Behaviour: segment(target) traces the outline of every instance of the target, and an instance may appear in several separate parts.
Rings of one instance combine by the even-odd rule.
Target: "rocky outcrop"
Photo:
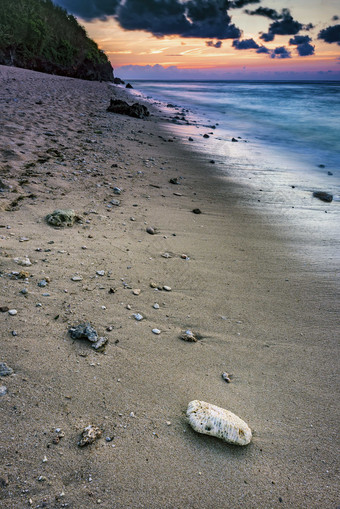
[[[135,103],[130,106],[126,101],[114,99],[111,99],[109,106],[106,111],[120,114],[142,119],[150,115],[149,110],[143,105],[139,103]]]

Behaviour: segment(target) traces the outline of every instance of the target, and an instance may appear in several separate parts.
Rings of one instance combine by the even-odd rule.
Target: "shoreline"
[[[105,112],[113,92],[110,86],[9,68],[5,85],[5,130],[1,136],[7,162],[2,161],[3,178],[19,190],[1,194],[0,206],[12,203],[15,196],[25,195],[17,210],[1,210],[1,223],[12,228],[1,228],[3,305],[19,310],[15,317],[3,312],[2,360],[14,369],[15,375],[0,378],[9,391],[2,399],[1,447],[6,459],[0,475],[6,481],[2,496],[6,506],[13,509],[31,500],[34,508],[45,500],[52,507],[86,507],[90,504],[106,507],[192,508],[233,507],[331,507],[337,503],[336,481],[338,460],[334,444],[338,418],[336,406],[336,299],[331,277],[293,256],[291,246],[304,240],[272,225],[272,218],[255,214],[239,200],[244,187],[233,182],[222,185],[220,173],[209,174],[205,158],[170,139],[156,115],[144,121]],[[230,410],[246,421],[255,433],[251,445],[238,449],[191,431],[184,415],[189,400],[200,399]],[[84,342],[71,340],[67,332],[69,326],[89,320],[100,334],[110,338],[104,355],[95,352]],[[43,218],[55,208],[73,208],[85,218],[83,224],[60,230],[49,227]],[[81,429],[89,423],[103,428],[103,438],[84,450],[76,447]],[[12,258],[28,256],[32,262],[28,285],[7,275],[18,268]],[[201,333],[203,340],[191,345],[177,338],[186,327]],[[151,282],[172,287],[172,292],[158,291],[149,287]],[[65,434],[59,444],[52,444],[56,427]],[[51,278],[46,291],[36,284],[44,277]],[[220,374],[225,371],[235,376],[227,385]],[[40,163],[50,148],[61,152]],[[138,324],[131,315],[138,312],[146,317]],[[130,97],[127,92],[115,88],[118,97]],[[120,206],[107,207],[114,198],[121,200]],[[157,235],[148,235],[147,226],[156,227]],[[181,178],[180,185],[169,184],[169,178]],[[70,281],[74,273],[83,276],[80,282]],[[120,196],[114,196],[113,186],[123,189]],[[203,211],[199,216],[191,212],[196,206]],[[151,333],[154,327],[161,329],[159,337]],[[23,286],[28,289],[27,297],[19,294]]]
[[[236,188],[237,203],[242,207],[246,207],[277,231],[285,235],[286,240],[291,237],[292,256],[298,256],[300,262],[312,264],[314,270],[322,274],[328,273],[330,282],[337,279],[339,263],[338,249],[339,243],[338,228],[339,216],[338,203],[340,199],[336,190],[338,186],[334,185],[332,190],[333,200],[332,204],[327,204],[313,197],[313,191],[328,188],[322,181],[320,174],[309,182],[309,175],[297,170],[294,171],[277,167],[275,160],[279,159],[279,153],[271,154],[273,162],[267,153],[267,161],[263,160],[261,165],[257,159],[254,164],[254,151],[258,152],[259,148],[254,139],[240,139],[243,143],[231,143],[232,134],[236,135],[238,131],[236,126],[226,137],[226,130],[207,117],[207,112],[201,114],[186,108],[185,105],[171,104],[167,106],[167,102],[146,96],[146,92],[135,90],[133,92],[137,98],[149,100],[164,118],[164,128],[176,137],[182,145],[184,144],[189,154],[194,151],[200,155],[200,162],[206,165],[206,172],[214,178],[219,178],[222,185],[228,185],[232,192]],[[207,132],[210,139],[203,139]],[[225,147],[221,153],[221,146]]]

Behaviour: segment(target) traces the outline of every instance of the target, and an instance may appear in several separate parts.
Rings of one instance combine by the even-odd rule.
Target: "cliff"
[[[113,81],[113,69],[105,53],[99,49],[96,43],[88,37],[84,28],[80,26],[74,16],[70,15],[63,9],[53,4],[51,0],[1,0],[0,5],[0,64],[16,66],[48,73],[61,75],[90,80]]]

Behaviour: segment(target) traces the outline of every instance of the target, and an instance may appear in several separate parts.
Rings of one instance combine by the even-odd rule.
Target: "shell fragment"
[[[252,438],[251,430],[247,424],[237,416],[231,412],[204,401],[194,400],[189,403],[186,414],[190,424],[194,430],[200,433],[213,436],[235,445],[239,445],[243,446],[249,444]]]

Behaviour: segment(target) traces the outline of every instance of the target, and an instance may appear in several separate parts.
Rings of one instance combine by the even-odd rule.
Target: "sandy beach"
[[[307,263],[300,252],[316,248],[306,232],[298,231],[248,207],[243,184],[229,181],[209,159],[181,144],[170,117],[151,105],[151,116],[143,120],[106,112],[111,97],[134,101],[126,90],[104,83],[83,81],[1,66],[1,184],[0,201],[1,279],[1,361],[14,370],[11,375],[1,376],[0,449],[0,506],[7,509],[36,508],[198,508],[335,508],[340,505],[338,468],[339,388],[338,303],[333,271]],[[247,422],[253,432],[252,443],[245,447],[236,447],[191,430],[185,414],[188,403],[196,398],[230,410]],[[71,339],[68,328],[89,321],[99,334],[109,339],[104,352],[96,352],[88,341]],[[82,219],[72,227],[52,228],[44,218],[56,209],[73,209]],[[82,430],[90,424],[99,428],[103,436],[83,449],[78,444]],[[179,334],[189,328],[202,337],[195,343],[182,341]],[[222,372],[232,375],[231,383],[224,382]],[[145,318],[139,322],[134,318],[137,312]],[[19,265],[27,257],[32,265]],[[168,183],[176,177],[180,185]],[[153,227],[154,236],[145,230]]]

